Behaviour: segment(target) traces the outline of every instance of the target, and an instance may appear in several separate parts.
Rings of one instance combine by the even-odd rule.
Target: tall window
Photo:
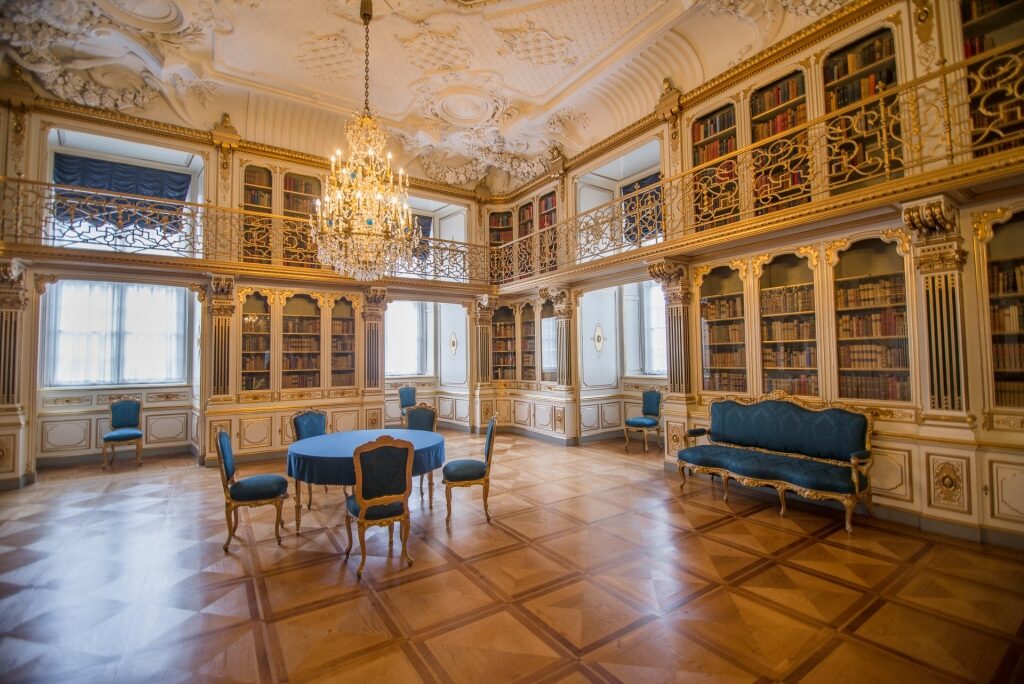
[[[665,308],[664,296],[660,285],[654,281],[646,281],[641,283],[623,286],[623,345],[627,375],[665,375],[667,371],[667,362]]]
[[[44,383],[48,386],[154,384],[182,384],[187,382],[189,314],[188,289],[168,286],[70,280],[60,280],[47,292],[45,317],[43,321],[44,356]]]
[[[541,319],[541,331],[542,373],[553,373],[557,372],[557,323],[555,318],[551,317],[546,317]]]
[[[385,312],[385,376],[428,375],[433,374],[434,360],[434,303],[411,301],[396,301],[389,304]]]

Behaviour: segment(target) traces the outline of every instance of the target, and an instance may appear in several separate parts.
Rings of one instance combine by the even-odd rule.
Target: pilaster
[[[692,393],[690,373],[690,347],[688,335],[692,292],[686,266],[670,259],[648,264],[648,273],[661,287],[665,298],[666,314],[666,347],[668,386],[669,393],[688,395]]]
[[[364,326],[364,346],[365,350],[364,383],[364,392],[383,392],[382,380],[384,371],[384,348],[383,319],[387,301],[387,289],[383,287],[371,287],[364,293],[362,314]]]
[[[35,466],[27,456],[26,446],[28,421],[25,412],[22,393],[23,378],[21,370],[25,365],[19,355],[28,351],[25,341],[26,332],[25,315],[29,302],[28,292],[25,283],[24,265],[19,260],[2,260],[0,264],[0,490],[6,483],[13,487],[21,486],[26,480],[31,481]]]
[[[473,365],[475,369],[476,383],[480,384],[489,382],[492,376],[491,369],[491,358],[490,347],[491,325],[494,312],[497,306],[497,298],[489,295],[483,295],[476,298],[472,314],[475,343],[474,349],[476,361]]]
[[[572,351],[575,339],[573,322],[577,311],[577,301],[567,289],[543,288],[538,292],[541,298],[552,303],[555,313],[557,337],[557,368],[556,381],[558,386],[562,388],[573,387],[573,356]]]
[[[231,401],[234,394],[233,381],[231,343],[233,337],[232,328],[236,306],[234,277],[230,276],[213,274],[206,289],[206,310],[211,332],[208,353],[203,361],[204,371],[210,379],[208,389],[211,402],[224,401]]]

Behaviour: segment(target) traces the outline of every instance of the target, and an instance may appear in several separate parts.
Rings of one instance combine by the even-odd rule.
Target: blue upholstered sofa
[[[785,491],[792,491],[808,499],[840,501],[846,510],[846,530],[852,531],[852,512],[857,503],[863,501],[871,514],[871,487],[868,473],[873,463],[870,451],[871,416],[837,404],[814,407],[805,404],[783,392],[774,392],[758,399],[728,398],[713,400],[710,405],[711,427],[688,430],[685,448],[678,452],[678,463],[682,486],[686,483],[686,471],[722,476],[727,499],[729,479],[734,479],[746,486],[767,486],[777,489],[781,504],[780,514],[785,515]],[[707,444],[697,445],[698,437],[707,436]]]

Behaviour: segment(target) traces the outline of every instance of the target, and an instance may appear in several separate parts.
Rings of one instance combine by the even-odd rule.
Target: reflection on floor
[[[140,471],[125,463],[113,475],[77,468],[78,479],[47,472],[38,486],[0,496],[0,681],[188,681],[533,681],[767,681],[862,682],[1023,681],[1024,553],[966,544],[859,517],[850,537],[837,514],[794,504],[784,519],[769,500],[747,497],[738,486],[724,503],[719,487],[697,478],[680,494],[677,479],[663,472],[659,455],[624,457],[619,442],[563,449],[518,436],[498,435],[493,473],[490,526],[483,520],[479,489],[456,490],[452,526],[446,530],[441,485],[432,511],[414,494],[413,567],[406,569],[388,549],[386,530],[372,533],[364,581],[355,581],[356,554],[345,564],[340,489],[318,490],[299,537],[291,525],[280,547],[273,540],[273,509],[243,511],[238,538],[227,555],[220,549],[226,534],[219,472],[170,459],[146,462]],[[449,458],[480,454],[482,438],[447,432]],[[277,463],[244,467],[244,473],[282,470]]]

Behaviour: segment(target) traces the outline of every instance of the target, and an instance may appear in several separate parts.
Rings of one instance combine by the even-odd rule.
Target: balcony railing
[[[526,282],[538,276],[569,271],[589,262],[660,245],[750,226],[765,227],[785,221],[810,219],[828,206],[876,201],[918,176],[924,185],[937,174],[954,172],[969,181],[972,161],[986,160],[1003,173],[1019,172],[1024,144],[1024,41],[1019,41],[902,84],[657,183],[497,247],[428,238],[423,239],[413,258],[391,274],[398,279],[446,281],[480,288]],[[305,219],[55,185],[0,177],[0,238],[10,254],[33,247],[92,250],[197,260],[208,266],[321,269]]]

